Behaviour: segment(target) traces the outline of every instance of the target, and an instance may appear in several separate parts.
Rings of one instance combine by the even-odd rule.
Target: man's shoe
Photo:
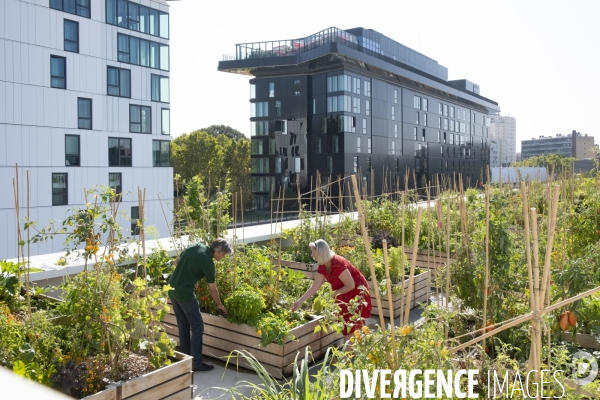
[[[214,369],[214,365],[206,364],[207,363],[203,363],[199,366],[194,368],[193,371],[196,372],[206,372],[210,371]]]

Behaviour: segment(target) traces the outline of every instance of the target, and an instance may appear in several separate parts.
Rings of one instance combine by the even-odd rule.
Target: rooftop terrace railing
[[[259,58],[284,57],[299,54],[319,47],[326,43],[339,43],[352,48],[358,49],[358,39],[356,36],[338,28],[332,27],[306,37],[298,39],[236,44],[236,55],[223,55],[223,61],[240,60]]]

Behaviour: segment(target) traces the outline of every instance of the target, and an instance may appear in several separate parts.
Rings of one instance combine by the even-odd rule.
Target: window
[[[92,129],[92,99],[82,98],[78,98],[78,129]]]
[[[440,143],[441,143],[441,133],[439,130],[437,133],[437,142]]]
[[[416,112],[416,122],[415,122],[418,126],[420,123],[420,119],[419,112]]]
[[[119,33],[117,42],[118,46],[118,61],[126,63],[169,71],[169,46],[136,37],[133,37]]]
[[[367,153],[372,153],[371,140],[371,138],[368,138],[367,141]]]
[[[90,18],[90,0],[50,0],[50,8],[81,16],[83,17]]]
[[[254,173],[266,174],[270,173],[269,164],[269,158],[252,158],[251,161],[251,172]]]
[[[448,130],[448,119],[446,118],[445,117],[444,122],[443,129],[446,130]]]
[[[169,39],[169,14],[163,12],[156,9],[151,8],[135,3],[124,0],[106,0],[106,19],[107,23],[113,25],[132,30],[141,32],[166,39]],[[77,0],[77,3],[86,2],[89,4],[89,0]],[[74,0],[63,0],[66,2],[73,2]]]
[[[450,118],[455,118],[455,110],[453,106],[451,106],[450,109]]]
[[[294,172],[298,173],[301,172],[302,169],[303,159],[299,157],[295,157],[294,160],[294,168],[295,166]]]
[[[263,155],[263,139],[259,139],[261,140],[252,140],[251,143],[251,155]]]
[[[151,107],[146,106],[134,105],[130,105],[130,132],[137,133],[145,133],[150,134],[152,133],[151,112]]]
[[[132,166],[132,139],[124,138],[114,138],[108,137],[109,155],[109,166]]]
[[[466,110],[461,111],[463,112],[463,120],[466,120]]]
[[[268,135],[269,131],[269,126],[268,121],[252,121],[251,124],[251,136],[263,136]]]
[[[115,195],[120,195],[122,192],[122,188],[121,183],[122,179],[122,174],[120,173],[109,173],[109,187],[113,190]]]
[[[442,127],[442,118],[440,117],[438,117],[438,128],[441,129]]]
[[[275,160],[275,173],[278,174],[282,173],[282,158],[280,157],[276,157]]]
[[[153,158],[153,167],[170,167],[170,141],[165,141],[153,140],[152,146]]]
[[[351,116],[341,115],[339,116],[338,117],[338,131],[339,133],[344,132],[356,132],[356,118]]]
[[[423,113],[423,125],[426,126],[427,126],[427,114],[425,113]]]
[[[256,85],[254,84],[250,84],[250,99],[255,99],[256,97]]]
[[[423,100],[422,98],[423,111],[428,111],[428,99],[424,98]]]
[[[426,135],[426,131],[423,127],[422,132],[422,141],[425,142]]]
[[[442,103],[438,103],[438,113],[439,115],[443,115],[443,110],[442,112],[443,107],[443,104]]]
[[[367,134],[367,122],[366,118],[363,118],[362,123],[362,132],[363,134]]]
[[[371,95],[371,86],[370,81],[366,81],[365,79],[364,84],[364,95],[370,97]]]
[[[299,96],[300,94],[300,80],[295,80],[294,83],[294,96]]]
[[[447,142],[447,134],[445,131],[443,134],[443,143],[446,144]]]
[[[276,116],[281,116],[281,101],[276,101],[275,104],[275,110]]]
[[[68,205],[68,173],[52,173],[52,206]]]
[[[78,23],[74,21],[66,20],[65,18],[64,23],[64,50],[77,53],[79,52],[78,43]]]
[[[322,144],[321,137],[317,137],[316,140],[316,153],[322,153]]]
[[[450,120],[450,131],[455,131],[455,122],[454,120]]]
[[[272,192],[274,188],[275,177],[271,176],[272,177],[264,176],[258,177],[252,177],[252,192]]]
[[[353,157],[353,172],[356,173],[358,168],[358,157]]]
[[[131,97],[131,74],[130,70],[112,67],[107,67],[107,87],[108,85],[107,93],[108,95],[122,97]]]
[[[351,92],[352,90],[351,83],[352,85],[352,78],[348,75],[337,75],[335,76],[331,76],[327,77],[327,91],[328,93],[340,91],[346,91]],[[298,82],[300,81],[295,81]]]
[[[352,99],[353,103],[353,107],[352,112],[355,113],[360,114],[361,110],[360,107],[361,99],[359,98],[354,98]]]
[[[336,96],[331,96],[327,97],[327,113],[334,112],[352,112],[352,107],[351,103],[352,101],[352,97],[347,95],[340,95]]]
[[[365,109],[366,115],[370,115],[370,100],[366,100],[365,103]]]
[[[417,129],[415,126],[413,129],[413,140],[415,140],[416,142],[417,138]]]
[[[170,135],[170,109],[163,109],[165,108],[161,109],[161,134],[166,135]]]
[[[441,153],[441,157],[445,156],[444,155],[444,147],[442,146],[440,146]]]
[[[269,82],[269,97],[275,97],[275,83],[273,82]]]
[[[317,99],[313,98],[313,114],[316,114],[316,100]]]
[[[328,123],[327,121],[327,117],[322,117],[321,120],[321,129],[322,133],[327,133],[327,127]]]
[[[256,103],[252,103],[250,104],[251,110],[251,117],[268,117],[268,102],[258,102]]]
[[[131,214],[131,231],[132,235],[138,235],[139,233],[139,229],[140,229],[138,224],[139,216],[139,206],[132,206],[130,216]]]
[[[361,80],[358,78],[354,78],[354,93],[357,94],[361,94]]]
[[[356,152],[359,153],[361,152],[361,139],[362,138],[358,137],[356,139]]]
[[[332,151],[333,153],[337,153],[340,151],[339,148],[339,135],[338,137],[337,135],[332,137]]]
[[[393,139],[391,142],[391,153],[390,153],[391,155],[395,155],[395,142]]]
[[[397,138],[398,136],[398,126],[395,122],[394,127],[394,137]]]
[[[66,58],[57,56],[51,56],[51,87],[56,88],[66,89]]]
[[[333,158],[332,156],[328,156],[327,159],[327,172],[328,174],[332,174],[333,172]]]
[[[369,172],[371,171],[371,157],[366,157],[366,171]]]
[[[421,109],[421,97],[415,95],[414,98],[414,108],[419,109]]]
[[[447,117],[448,115],[448,105],[444,104],[443,107],[443,115]]]
[[[394,89],[394,103],[397,104],[398,100],[398,94],[397,89]]]
[[[394,120],[395,120],[395,107],[393,106],[391,106],[391,119]]]
[[[167,77],[156,75],[151,75],[151,101],[163,102],[168,103],[169,101],[169,78]]]
[[[80,139],[79,135],[65,135],[65,166],[80,166]]]

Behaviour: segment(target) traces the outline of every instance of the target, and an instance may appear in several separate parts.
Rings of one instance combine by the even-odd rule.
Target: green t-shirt
[[[169,291],[169,297],[181,303],[190,303],[195,301],[194,285],[205,276],[207,283],[215,283],[215,265],[213,259],[213,253],[208,246],[198,243],[190,246],[184,250],[180,256],[178,264],[169,279],[168,282],[173,289]]]

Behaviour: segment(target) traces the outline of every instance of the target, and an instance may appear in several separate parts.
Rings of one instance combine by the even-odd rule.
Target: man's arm
[[[218,289],[215,283],[209,283],[208,286],[209,284],[210,293],[212,298],[216,304],[218,310],[224,313],[228,313],[227,312],[224,306],[221,302]]]

